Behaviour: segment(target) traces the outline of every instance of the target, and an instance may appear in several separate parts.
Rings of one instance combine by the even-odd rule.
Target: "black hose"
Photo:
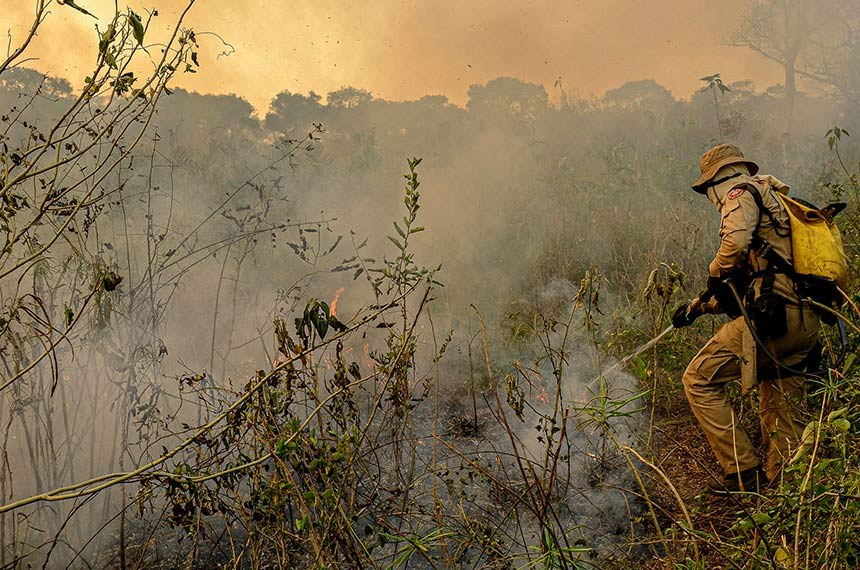
[[[837,325],[840,335],[841,350],[838,359],[831,368],[838,368],[844,363],[847,353],[848,338],[846,326],[842,318],[837,317]]]
[[[731,291],[739,307],[741,313],[756,343],[770,360],[779,367],[793,375],[797,375],[815,379],[821,380],[821,375],[826,374],[828,370],[826,368],[812,372],[793,368],[780,361],[765,345],[765,344],[758,335],[741,298],[736,288],[730,279],[725,279],[724,281]],[[841,352],[839,357],[833,367],[839,367],[844,361],[847,349],[847,331],[841,318],[837,318],[837,324],[840,334]]]

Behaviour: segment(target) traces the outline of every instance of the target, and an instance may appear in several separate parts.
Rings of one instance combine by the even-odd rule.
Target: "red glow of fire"
[[[342,293],[345,291],[345,287],[340,287],[336,292],[334,297],[330,304],[330,316],[336,317],[336,310],[339,299]]]
[[[279,352],[277,358],[273,360],[272,367],[275,368],[281,364],[287,361],[287,359],[283,354]]]
[[[365,366],[372,369],[375,363],[373,359],[370,354],[370,349],[368,343],[364,343],[363,348],[363,353],[362,355]]]

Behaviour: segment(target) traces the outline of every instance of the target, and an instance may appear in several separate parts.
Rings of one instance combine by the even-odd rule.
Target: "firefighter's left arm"
[[[759,211],[754,197],[750,194],[750,190],[741,185],[727,192],[721,211],[722,217],[720,231],[720,245],[716,255],[709,265],[709,277],[723,277],[745,266],[747,259],[747,252],[759,220]]]

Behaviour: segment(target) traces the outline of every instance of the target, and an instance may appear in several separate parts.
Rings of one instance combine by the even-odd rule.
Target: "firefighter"
[[[788,374],[759,349],[737,304],[738,296],[754,317],[755,329],[771,354],[789,367],[799,368],[817,345],[820,324],[818,315],[798,297],[792,278],[766,261],[763,243],[791,265],[792,254],[788,215],[774,192],[787,193],[788,187],[772,177],[757,175],[759,168],[733,145],[721,144],[707,151],[701,158],[701,176],[693,185],[693,190],[708,197],[721,214],[720,245],[708,268],[709,278],[707,292],[679,307],[672,318],[676,327],[687,326],[703,313],[727,313],[732,320],[722,326],[691,361],[683,375],[683,383],[688,401],[716,456],[725,477],[707,482],[711,492],[757,491],[778,477],[782,466],[796,446],[803,429],[804,377]],[[767,448],[764,469],[757,453],[727,398],[726,385],[740,380],[743,395],[758,383],[762,439]]]

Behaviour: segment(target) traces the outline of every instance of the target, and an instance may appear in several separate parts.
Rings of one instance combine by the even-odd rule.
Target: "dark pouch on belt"
[[[763,340],[767,340],[779,338],[787,334],[786,302],[782,297],[774,293],[761,294],[753,303],[752,310],[752,316],[756,331],[759,337]]]

